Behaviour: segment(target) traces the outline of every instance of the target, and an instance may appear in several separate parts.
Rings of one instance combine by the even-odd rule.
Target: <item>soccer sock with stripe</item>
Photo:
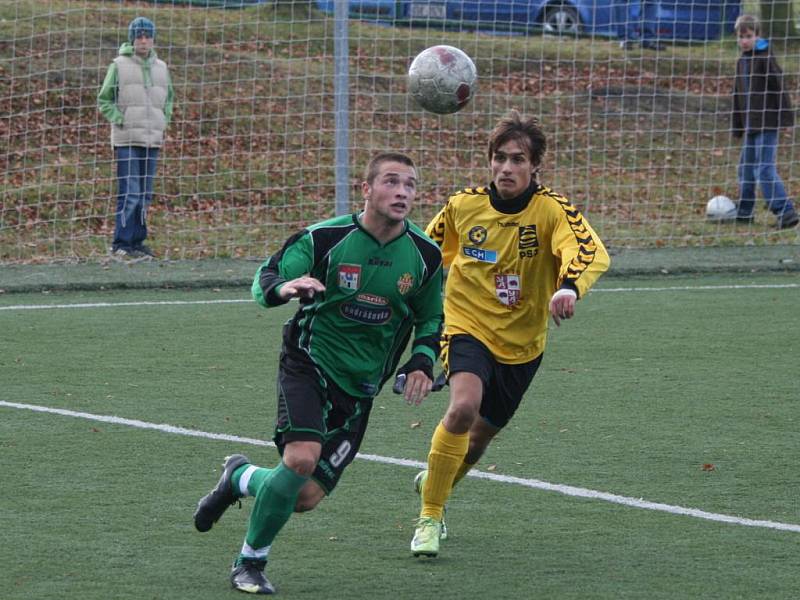
[[[455,434],[448,431],[440,421],[433,435],[428,460],[428,474],[425,480],[422,493],[423,503],[420,517],[431,517],[441,521],[443,514],[443,508],[450,494],[455,477],[467,452],[469,443],[469,433]]]
[[[264,481],[273,470],[259,467],[251,464],[246,464],[237,468],[232,475],[231,483],[235,496],[240,497],[256,496],[258,490]]]
[[[259,487],[255,496],[255,503],[250,518],[248,530],[239,560],[246,558],[266,559],[272,542],[293,513],[298,494],[308,478],[298,474],[281,462],[277,467],[269,471]]]

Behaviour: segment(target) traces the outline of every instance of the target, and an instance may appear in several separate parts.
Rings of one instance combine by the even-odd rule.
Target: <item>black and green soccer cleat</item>
[[[250,462],[246,456],[239,454],[234,454],[226,458],[223,464],[223,472],[215,488],[201,499],[193,516],[196,529],[201,532],[205,532],[211,529],[214,523],[219,520],[229,506],[237,502],[237,497],[233,489],[231,480],[234,472],[237,468]]]
[[[275,588],[265,576],[264,571],[266,564],[266,560],[250,559],[244,559],[235,562],[231,572],[230,579],[232,587],[240,591],[247,593],[270,595],[276,592]]]

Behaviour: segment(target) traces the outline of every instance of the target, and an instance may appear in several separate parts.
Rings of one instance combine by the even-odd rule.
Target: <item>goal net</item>
[[[653,14],[633,2],[621,11],[611,0],[547,6],[530,0],[495,2],[398,2],[351,0],[346,30],[348,99],[346,153],[338,152],[335,86],[337,35],[334,0],[302,1],[212,0],[141,2],[71,0],[0,0],[0,158],[2,201],[0,208],[0,263],[95,259],[107,256],[114,230],[117,184],[109,122],[98,112],[97,95],[108,67],[128,37],[128,22],[141,15],[156,23],[155,51],[168,65],[175,93],[174,111],[158,161],[153,201],[148,214],[149,243],[162,258],[261,257],[275,250],[290,233],[308,224],[335,214],[337,157],[346,157],[349,211],[363,205],[357,185],[368,158],[377,151],[396,150],[410,154],[420,167],[421,196],[412,216],[422,226],[456,189],[489,183],[486,137],[495,122],[512,108],[540,118],[550,143],[539,180],[577,205],[611,248],[800,244],[798,229],[779,230],[759,191],[753,223],[710,222],[705,215],[706,201],[719,194],[738,200],[737,170],[741,141],[731,137],[731,90],[738,51],[731,23],[743,6],[712,0],[658,3]],[[405,73],[415,54],[436,43],[459,47],[474,59],[479,75],[477,94],[468,106],[456,114],[440,116],[424,112],[407,95]],[[776,164],[790,198],[800,189],[799,144],[793,129],[780,130]],[[800,58],[795,38],[769,39],[795,105]],[[620,13],[634,41],[621,48]],[[654,45],[647,44],[649,24],[655,26]]]

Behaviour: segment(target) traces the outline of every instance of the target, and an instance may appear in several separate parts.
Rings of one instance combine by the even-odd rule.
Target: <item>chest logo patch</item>
[[[338,272],[338,282],[340,289],[347,291],[354,291],[358,289],[361,272],[361,266],[354,264],[343,264],[345,263],[339,265]]]
[[[390,307],[382,307],[363,306],[353,302],[347,302],[340,305],[340,312],[342,316],[352,321],[368,325],[379,325],[387,323],[390,319],[392,315],[392,311]]]
[[[519,249],[524,249],[538,247],[539,245],[537,234],[536,225],[527,225],[523,226],[519,226]]]
[[[465,256],[470,257],[481,262],[496,263],[497,261],[497,252],[492,250],[485,250],[480,248],[470,247],[464,247],[463,252]]]
[[[403,295],[407,294],[411,289],[414,283],[414,278],[412,274],[408,273],[403,273],[405,274],[401,275],[397,282],[397,288],[400,294]]]
[[[485,242],[488,236],[487,231],[483,226],[474,226],[469,230],[468,235],[468,239],[474,244],[479,246]]]
[[[495,276],[495,289],[498,300],[505,306],[513,306],[519,303],[521,296],[521,288],[519,275],[509,274],[501,275],[499,274]]]
[[[357,295],[356,299],[361,302],[368,304],[380,306],[385,306],[388,304],[388,300],[384,297],[373,294],[367,293],[362,293]]]

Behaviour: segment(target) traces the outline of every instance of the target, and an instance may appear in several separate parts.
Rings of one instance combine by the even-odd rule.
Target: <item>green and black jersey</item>
[[[443,313],[441,294],[442,280],[442,257],[438,246],[419,228],[407,220],[403,234],[383,246],[362,227],[357,214],[333,218],[312,226],[291,237],[279,252],[263,263],[256,274],[252,289],[254,299],[264,307],[285,304],[277,293],[283,283],[308,274],[326,285],[326,291],[308,300],[301,300],[299,309],[289,324],[283,342],[306,353],[323,372],[348,394],[357,397],[374,397],[394,371],[414,329],[413,353],[422,353],[435,361],[438,355]]]

